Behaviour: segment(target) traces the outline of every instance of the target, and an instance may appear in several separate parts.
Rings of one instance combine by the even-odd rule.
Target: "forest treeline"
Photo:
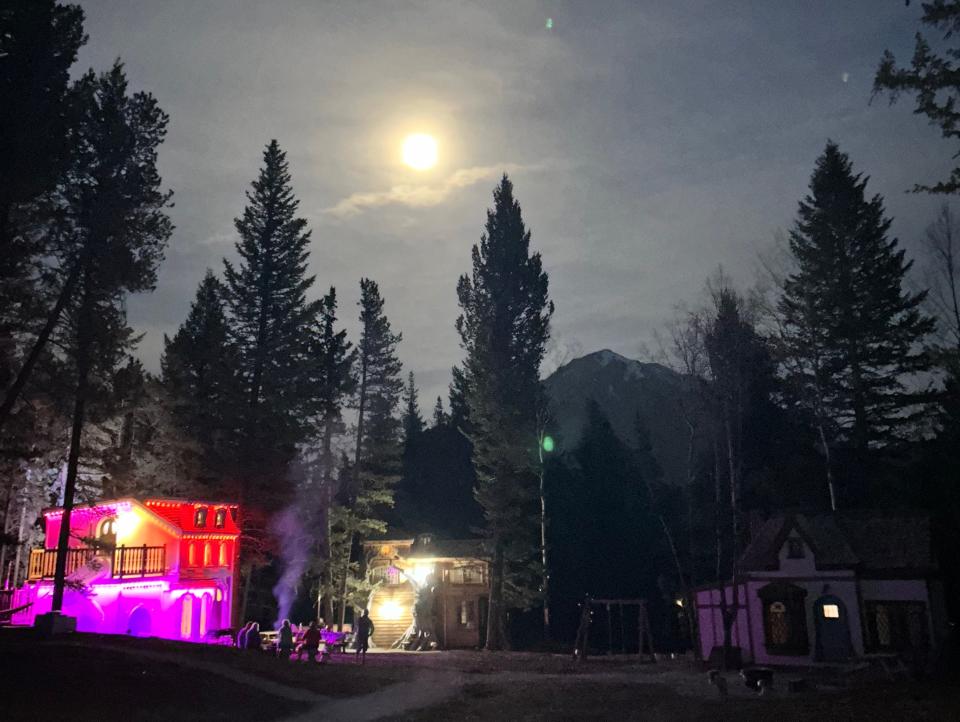
[[[151,93],[130,91],[123,63],[70,78],[78,51],[86,41],[80,8],[46,0],[13,0],[0,11],[0,495],[0,572],[5,583],[22,579],[15,552],[37,542],[40,508],[122,495],[227,498],[242,506],[242,615],[272,623],[281,596],[288,610],[342,622],[352,607],[363,606],[371,588],[362,577],[361,541],[389,532],[483,535],[492,564],[487,647],[499,648],[526,638],[526,611],[541,606],[546,578],[559,636],[569,633],[582,595],[645,596],[658,618],[658,637],[674,641],[689,633],[679,615],[695,585],[737,576],[736,562],[756,521],[777,510],[927,509],[934,517],[941,550],[956,544],[960,518],[955,469],[960,468],[960,313],[958,222],[947,204],[931,224],[917,269],[891,231],[883,201],[836,143],[826,142],[787,237],[764,259],[762,276],[752,288],[739,288],[720,270],[664,331],[664,350],[683,377],[688,476],[684,485],[666,485],[640,415],[631,438],[619,438],[594,401],[579,441],[544,455],[541,441],[554,429],[540,377],[553,311],[546,275],[508,177],[499,181],[467,274],[455,280],[463,361],[453,369],[448,399],[437,398],[428,421],[420,410],[415,374],[397,360],[402,334],[390,324],[387,302],[374,279],[361,278],[358,309],[342,309],[335,286],[316,282],[310,250],[323,247],[301,217],[286,154],[276,140],[269,141],[235,219],[235,253],[207,271],[177,332],[165,339],[158,376],[148,373],[134,354],[140,338],[127,320],[126,297],[153,290],[173,227],[168,213],[174,198],[156,168],[169,120]],[[953,107],[928,98],[927,86],[956,93],[928,44],[907,70],[885,55],[877,75],[877,92],[916,93],[919,109],[955,138]],[[928,25],[947,31],[960,21],[960,4],[939,1],[926,10]],[[540,481],[547,498],[549,570],[541,566]],[[349,339],[341,319],[356,312],[360,334]],[[311,552],[296,562],[283,553],[290,542]],[[292,563],[298,563],[292,589],[277,591]],[[957,579],[956,559],[942,555],[949,579]],[[920,190],[954,193],[946,181]]]

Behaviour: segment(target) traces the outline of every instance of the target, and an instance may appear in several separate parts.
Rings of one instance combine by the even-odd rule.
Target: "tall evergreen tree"
[[[346,512],[342,524],[346,527],[349,541],[340,564],[345,568],[350,562],[349,555],[358,541],[385,530],[384,511],[394,505],[394,486],[401,473],[401,424],[397,412],[404,384],[400,376],[402,368],[395,351],[403,335],[393,332],[384,310],[384,302],[376,282],[365,278],[361,282],[360,317],[361,329],[358,347],[356,406],[358,411],[355,442],[355,454],[351,480],[348,484],[341,483],[340,501]],[[345,580],[341,589],[340,621],[342,626],[347,600],[347,589]]]
[[[408,375],[408,380],[404,390],[403,400],[404,408],[402,422],[405,446],[413,444],[424,429],[424,422],[419,409],[414,373],[410,371]]]
[[[83,11],[77,5],[62,5],[52,0],[12,0],[0,6],[0,391],[4,392],[0,413],[0,429],[9,417],[74,288],[77,275],[59,297],[42,284],[36,267],[55,253],[50,244],[51,203],[36,203],[54,192],[70,162],[69,131],[75,121],[74,96],[70,89],[69,70],[86,38],[83,32]],[[35,339],[27,340],[36,319],[48,317]],[[32,347],[24,359],[18,358],[27,342]]]
[[[69,137],[74,151],[70,169],[50,203],[59,209],[60,224],[56,230],[56,252],[61,270],[71,275],[78,268],[77,294],[70,297],[58,345],[67,350],[66,368],[74,389],[71,439],[64,490],[64,511],[58,548],[52,609],[62,608],[70,514],[77,475],[86,405],[94,387],[113,377],[116,369],[136,339],[126,320],[125,296],[129,293],[152,290],[172,225],[165,212],[170,195],[160,189],[161,180],[156,165],[158,147],[165,137],[168,118],[150,94],[140,92],[129,96],[123,67],[118,61],[110,71],[99,76],[90,71],[75,84],[80,116]],[[62,287],[62,277],[52,282]]]
[[[237,399],[236,358],[230,342],[230,331],[224,309],[222,285],[209,269],[200,284],[186,319],[172,339],[164,335],[164,350],[161,360],[162,383],[171,401],[174,418],[185,434],[197,440],[204,458],[205,474],[214,476],[212,481],[219,481],[226,470],[223,456],[229,450],[225,445],[235,432],[238,410]]]
[[[337,541],[333,535],[335,487],[337,480],[333,443],[334,436],[344,431],[342,414],[345,403],[354,390],[355,385],[354,368],[357,352],[346,338],[346,331],[338,328],[336,290],[332,287],[323,299],[319,327],[314,338],[313,359],[315,366],[317,392],[316,407],[317,428],[321,441],[320,457],[321,483],[318,502],[322,512],[320,516],[323,559],[319,567],[323,614],[325,619],[333,621],[333,599],[339,587],[334,578]]]
[[[449,423],[449,417],[445,411],[443,405],[442,398],[438,395],[433,411],[432,424],[434,428],[442,427]]]
[[[539,584],[538,443],[538,415],[544,402],[539,376],[554,306],[548,299],[548,279],[539,254],[529,254],[530,234],[524,224],[520,207],[513,196],[513,185],[505,174],[494,192],[494,208],[487,212],[486,231],[472,251],[472,274],[460,277],[457,289],[461,313],[455,324],[465,353],[462,384],[465,388],[478,484],[475,496],[484,510],[486,530],[492,560],[487,649],[501,649],[506,643],[506,608],[532,604]]]
[[[241,418],[237,447],[241,485],[239,498],[248,505],[248,516],[254,508],[270,508],[282,503],[291,490],[285,473],[298,443],[305,439],[310,430],[312,362],[308,352],[311,335],[322,301],[307,301],[306,295],[315,280],[307,274],[310,236],[305,219],[296,217],[299,203],[293,193],[287,159],[276,140],[270,141],[263,154],[263,167],[247,194],[248,204],[235,223],[240,239],[236,244],[239,266],[224,260],[225,299],[238,365]]]
[[[918,396],[909,392],[905,382],[911,376],[929,369],[930,359],[919,347],[935,325],[921,310],[926,293],[908,293],[903,282],[911,266],[896,239],[887,239],[891,221],[885,217],[882,197],[865,198],[867,179],[854,173],[849,158],[829,141],[811,177],[809,195],[800,203],[797,221],[790,235],[790,248],[797,268],[785,279],[779,304],[786,336],[794,341],[794,353],[799,362],[790,372],[794,386],[812,390],[800,398],[816,399],[821,413],[829,418],[837,441],[853,449],[855,480],[863,480],[869,449],[893,442],[919,414]]]

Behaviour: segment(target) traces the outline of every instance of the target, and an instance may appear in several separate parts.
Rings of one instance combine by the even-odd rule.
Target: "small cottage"
[[[724,586],[728,610],[737,605],[730,639],[745,663],[765,665],[803,665],[840,662],[873,654],[898,654],[916,659],[927,658],[945,629],[945,610],[941,584],[932,550],[929,519],[921,516],[873,516],[850,514],[800,515],[775,515],[760,526],[740,559],[736,589],[729,583]],[[701,650],[704,660],[723,645],[724,637],[720,589],[716,586],[698,590],[695,598]]]
[[[401,643],[405,635],[416,626],[429,631],[429,635],[440,648],[470,648],[482,646],[485,641],[489,578],[488,562],[482,551],[480,540],[443,540],[426,533],[413,538],[398,538],[364,542],[367,577],[374,585],[368,605],[375,628],[373,642],[375,646],[388,649]],[[420,606],[418,625],[413,625]]]

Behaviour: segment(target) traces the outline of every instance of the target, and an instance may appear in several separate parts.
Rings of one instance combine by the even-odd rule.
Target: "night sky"
[[[778,0],[736,1],[668,0],[537,2],[375,2],[179,0],[82,0],[90,39],[76,67],[106,69],[117,56],[124,60],[132,87],[152,91],[172,119],[159,164],[166,184],[175,191],[174,233],[155,293],[130,299],[130,320],[147,334],[138,352],[150,370],[158,370],[163,333],[175,332],[207,266],[221,272],[223,256],[233,256],[234,227],[267,141],[276,137],[289,155],[294,187],[314,234],[311,261],[317,296],[336,284],[348,327],[354,332],[361,275],[379,281],[394,328],[403,332],[400,358],[418,376],[425,412],[448,384],[450,366],[462,358],[455,330],[457,276],[469,269],[470,246],[478,241],[498,175],[507,170],[548,273],[555,303],[554,342],[545,370],[568,358],[605,347],[644,360],[657,352],[652,336],[680,302],[695,302],[704,279],[720,264],[742,285],[754,281],[757,252],[769,246],[777,230],[789,227],[818,155],[831,137],[872,180],[868,188],[885,196],[896,234],[912,249],[942,200],[903,191],[947,174],[954,148],[913,111],[910,97],[891,108],[884,97],[869,105],[873,74],[885,47],[908,61],[921,10],[900,0]],[[413,131],[431,133],[440,143],[440,163],[430,171],[416,172],[400,163],[400,141]]]

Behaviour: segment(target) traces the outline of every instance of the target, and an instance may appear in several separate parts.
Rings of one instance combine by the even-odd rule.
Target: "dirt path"
[[[458,693],[466,683],[465,674],[453,672],[449,673],[432,671],[422,673],[413,680],[392,685],[372,693],[322,702],[306,713],[288,718],[289,722],[311,722],[317,720],[336,722],[366,722],[413,711],[438,704]]]

